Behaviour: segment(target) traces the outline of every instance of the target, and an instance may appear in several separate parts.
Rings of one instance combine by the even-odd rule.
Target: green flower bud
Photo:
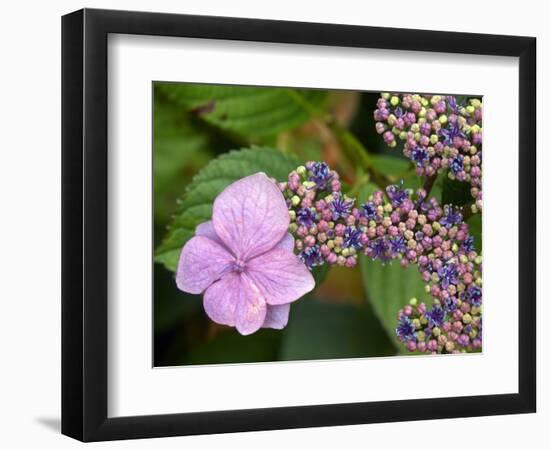
[[[289,210],[289,217],[291,221],[294,221],[296,218],[296,212],[293,210]]]
[[[474,108],[478,108],[482,106],[482,104],[480,100],[478,99],[472,99],[471,98],[470,103]]]
[[[465,324],[468,324],[472,322],[472,316],[470,314],[466,313],[467,314],[464,314],[462,318],[462,322]]]
[[[438,141],[438,136],[436,134],[432,134],[430,137],[430,143],[433,145],[437,143]]]
[[[480,125],[475,124],[470,127],[470,131],[473,133],[479,133],[481,129],[479,126]]]
[[[291,202],[293,206],[297,206],[299,205],[301,200],[300,197],[295,195],[291,198]]]
[[[296,171],[299,175],[303,175],[305,174],[307,170],[305,166],[299,166],[296,170]]]
[[[390,100],[390,104],[395,107],[395,106],[399,105],[400,101],[399,97],[395,96],[392,96]]]
[[[409,300],[409,304],[412,306],[416,306],[418,301],[417,298],[414,297]]]

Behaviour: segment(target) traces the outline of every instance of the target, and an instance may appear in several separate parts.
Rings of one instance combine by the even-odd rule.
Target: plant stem
[[[332,134],[340,144],[345,155],[351,163],[359,166],[368,174],[374,183],[378,185],[381,189],[385,189],[387,185],[391,184],[391,180],[376,170],[373,165],[367,150],[357,138],[348,130],[340,125],[332,115],[327,115],[321,122]],[[321,117],[327,112],[313,105],[306,100],[297,92],[289,89],[288,94],[314,117]]]
[[[471,202],[467,203],[461,207],[461,213],[464,221],[466,221],[474,214],[471,207],[474,203],[474,201],[469,201]]]
[[[437,178],[437,174],[435,174],[435,175],[427,177],[426,176],[423,184],[423,188],[426,192],[426,197],[428,197],[435,182]]]
[[[327,125],[333,133],[339,142],[344,153],[351,163],[360,167],[367,173],[373,182],[383,189],[384,189],[392,182],[387,177],[377,171],[374,167],[368,151],[356,137],[346,129],[342,127],[333,121],[328,121]]]

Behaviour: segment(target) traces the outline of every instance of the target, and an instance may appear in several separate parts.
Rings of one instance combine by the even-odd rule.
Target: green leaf
[[[326,98],[326,92],[322,90],[261,87],[174,83],[159,83],[155,87],[171,100],[190,111],[197,117],[214,126],[236,135],[248,142],[257,143],[271,142],[272,138],[280,132],[299,126],[321,111]]]
[[[181,249],[187,240],[193,236],[197,225],[211,218],[212,203],[216,197],[226,186],[243,177],[259,172],[263,172],[277,180],[285,180],[290,172],[299,165],[299,161],[292,155],[282,153],[274,149],[268,148],[255,147],[250,149],[244,149],[227,153],[213,160],[194,177],[182,198],[177,211],[166,236],[156,251],[155,261],[163,264],[170,270],[175,271]]]
[[[185,187],[187,177],[181,175],[187,172],[194,173],[205,165],[211,156],[209,151],[212,146],[212,140],[208,133],[200,126],[193,124],[189,115],[181,108],[162,103],[155,98],[153,154],[155,217],[158,222],[165,222],[174,209],[175,198]]]
[[[470,191],[470,183],[464,182],[449,179],[447,175],[443,173],[442,178],[443,178],[442,185],[442,201],[443,205],[450,204],[457,206],[462,206],[472,201],[472,197]]]
[[[411,169],[411,164],[409,160],[403,157],[380,154],[376,155],[372,155],[371,157],[373,168],[379,172],[389,177],[394,181],[401,177]]]
[[[278,352],[282,337],[281,332],[277,330],[266,329],[262,329],[251,335],[247,336],[243,336],[233,329],[223,331],[212,340],[194,349],[183,364],[212,364],[235,363],[266,362],[278,360]]]
[[[482,254],[482,214],[473,214],[466,222],[467,222],[469,226],[469,232],[474,238],[474,246],[477,253]]]
[[[326,278],[330,269],[330,265],[328,264],[324,264],[320,266],[313,267],[312,274],[314,278],[315,282],[315,286],[318,287]]]
[[[402,268],[397,261],[384,265],[378,260],[373,261],[361,254],[359,260],[363,283],[368,301],[389,335],[393,338],[396,343],[395,330],[397,322],[397,313],[411,298],[416,297],[419,301],[423,301],[430,307],[432,298],[425,292],[424,283],[416,265],[412,265],[406,268]]]
[[[162,266],[158,264],[154,266],[154,327],[155,333],[162,332],[173,328],[182,329],[184,326],[184,321],[195,314],[203,312],[202,299],[198,296],[185,293],[179,290],[176,285],[173,273],[168,271]]]
[[[369,182],[365,183],[364,182],[358,190],[356,198],[357,205],[359,206],[366,202],[372,194],[376,191],[380,190],[380,186],[379,188],[376,184]]]
[[[311,297],[306,297],[292,305],[289,319],[282,346],[280,360],[302,360],[344,358],[393,355],[396,351],[391,341],[370,309],[366,305],[362,308],[347,304],[338,304],[321,302]]]

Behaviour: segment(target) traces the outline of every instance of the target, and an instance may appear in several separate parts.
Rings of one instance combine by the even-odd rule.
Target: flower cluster
[[[482,102],[478,99],[470,99],[464,104],[460,104],[454,96],[406,94],[397,94],[383,93],[377,103],[377,108],[374,112],[377,132],[382,135],[385,142],[391,147],[395,147],[398,139],[403,141],[403,152],[416,166],[416,171],[419,176],[435,176],[439,171],[448,170],[449,178],[470,183],[472,196],[474,200],[472,207],[473,212],[481,211],[482,205],[481,181],[482,175]]]
[[[289,174],[287,182],[278,184],[287,202],[290,218],[289,231],[295,236],[295,247],[299,256],[309,269],[325,263],[353,267],[357,264],[357,251],[363,247],[366,236],[359,226],[360,211],[355,206],[355,199],[349,198],[341,192],[341,187],[338,174],[329,168],[325,162],[308,162],[305,166],[301,166]]]
[[[373,260],[379,260],[384,263],[397,259],[403,268],[413,263],[418,267],[422,278],[426,283],[426,291],[434,298],[431,309],[423,303],[418,304],[414,299],[398,313],[397,337],[404,343],[408,350],[433,353],[473,351],[481,347],[481,256],[475,251],[474,241],[463,218],[461,210],[450,205],[440,206],[435,198],[428,199],[425,191],[421,188],[414,193],[400,185],[389,185],[385,191],[376,191],[361,206],[342,193],[338,174],[322,162],[309,162],[289,174],[288,182],[278,183],[289,208],[290,222],[289,230],[295,237],[295,250],[308,269],[327,263],[350,267],[357,265],[357,255],[362,253]]]

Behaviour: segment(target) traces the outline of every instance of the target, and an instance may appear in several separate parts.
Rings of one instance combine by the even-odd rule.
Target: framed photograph
[[[230,18],[84,9],[62,17],[62,174],[63,178],[62,257],[62,433],[83,441],[92,441],[536,412],[535,230],[536,38]]]

